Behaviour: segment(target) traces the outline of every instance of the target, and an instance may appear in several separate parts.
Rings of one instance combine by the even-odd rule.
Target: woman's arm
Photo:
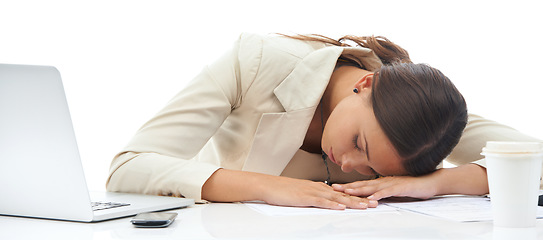
[[[418,177],[402,176],[384,177],[373,180],[356,182],[340,185],[338,184],[332,185],[335,190],[358,196],[367,196],[371,200],[378,200],[393,196],[426,199],[434,196],[452,194],[481,195],[488,193],[488,187],[485,168],[475,164],[467,164],[453,168],[444,168],[427,175]]]
[[[219,168],[219,164],[212,159],[208,161],[198,161],[195,157],[208,142],[239,103],[241,91],[241,80],[238,60],[239,40],[231,50],[215,61],[207,66],[159,112],[150,120],[142,126],[121,153],[114,158],[110,167],[110,174],[107,184],[108,191],[131,192],[158,195],[182,196],[199,200],[202,186],[207,179]]]
[[[335,191],[334,189],[321,182],[297,179],[280,176],[275,176],[257,173],[223,169],[219,169],[207,180],[202,189],[202,198],[210,201],[219,202],[230,202],[259,200],[274,205],[293,206],[316,207],[341,210],[347,208],[364,209],[368,207],[377,207],[377,202],[373,200],[371,201],[365,198],[361,198]]]

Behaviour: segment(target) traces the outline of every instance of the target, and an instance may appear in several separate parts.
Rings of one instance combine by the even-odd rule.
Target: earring
[[[353,91],[355,93],[359,93],[359,92],[358,88],[354,88]]]

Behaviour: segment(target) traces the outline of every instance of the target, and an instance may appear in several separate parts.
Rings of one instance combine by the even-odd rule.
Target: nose
[[[346,173],[350,173],[353,169],[357,169],[358,168],[362,165],[364,165],[364,161],[360,155],[360,154],[355,153],[351,152],[347,153],[342,156],[341,166],[341,170]]]
[[[362,153],[358,151],[353,151],[355,152],[350,152],[343,155],[341,159],[341,170],[346,173],[350,173],[354,170],[360,173],[361,174],[369,176],[375,174],[366,158]]]
[[[343,161],[341,165],[341,170],[346,173],[350,173],[353,169],[351,164],[350,161]]]

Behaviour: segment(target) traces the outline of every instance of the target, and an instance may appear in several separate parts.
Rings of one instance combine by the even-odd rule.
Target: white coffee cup
[[[488,141],[481,154],[485,156],[487,167],[487,172],[494,226],[501,227],[533,227],[536,223],[538,196],[543,155],[543,143],[535,142],[502,142]]]

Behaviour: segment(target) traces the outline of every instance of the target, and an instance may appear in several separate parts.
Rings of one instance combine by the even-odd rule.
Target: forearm
[[[446,168],[438,170],[432,174],[437,184],[437,195],[457,194],[476,195],[488,194],[488,182],[485,168],[475,164],[467,164],[452,168]]]
[[[107,190],[117,192],[126,192],[156,195],[181,196],[197,200],[201,199],[201,189],[206,180],[219,168],[215,165],[203,162],[190,161],[155,153],[139,153],[128,152],[119,155],[114,159],[110,168],[110,177],[107,183]]]
[[[202,188],[202,198],[209,201],[220,202],[233,202],[259,200],[264,201],[265,188],[260,187],[267,181],[269,181],[276,176],[273,176],[257,173],[223,169],[218,169],[206,182]]]

